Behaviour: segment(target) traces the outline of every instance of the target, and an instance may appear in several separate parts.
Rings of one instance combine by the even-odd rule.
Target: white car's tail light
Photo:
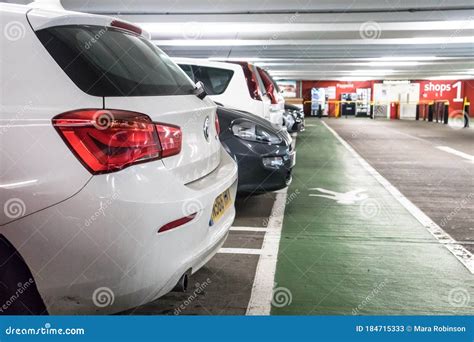
[[[271,78],[269,76],[264,70],[258,67],[257,68],[257,69],[260,75],[266,89],[268,95],[271,101],[271,104],[278,104],[277,98],[276,94],[277,92]]]
[[[168,157],[174,155],[179,154],[181,150],[182,140],[182,134],[181,130],[178,126],[162,124],[155,124],[156,129],[161,143],[162,149],[162,157]]]
[[[215,126],[217,134],[218,136],[220,133],[220,126],[219,119],[217,113],[215,113]]]
[[[117,171],[134,164],[159,159],[180,153],[182,139],[181,130],[178,126],[155,123],[146,115],[134,112],[118,110],[85,109],[68,112],[58,115],[52,119],[53,125],[71,150],[89,171],[94,174],[99,174]]]
[[[262,100],[261,96],[261,92],[258,85],[258,80],[257,82],[256,76],[251,68],[251,66],[246,62],[239,62],[229,61],[229,63],[232,63],[241,65],[243,69],[244,74],[247,84],[250,95],[254,100],[258,100],[260,101]]]

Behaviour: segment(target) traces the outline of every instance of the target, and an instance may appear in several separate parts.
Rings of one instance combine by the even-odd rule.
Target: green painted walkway
[[[308,119],[306,131],[297,136],[297,163],[292,184],[289,189],[281,240],[275,280],[276,284],[272,314],[361,315],[393,314],[410,315],[474,314],[474,276],[368,173],[351,154],[318,119]],[[308,196],[322,193],[309,188],[321,188],[342,193],[358,189],[365,189],[370,199],[352,204],[340,204],[331,199]],[[291,294],[291,303],[286,305],[290,300],[278,301],[278,291],[282,288]]]

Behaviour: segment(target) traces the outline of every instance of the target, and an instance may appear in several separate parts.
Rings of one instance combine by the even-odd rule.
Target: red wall
[[[441,81],[433,81],[421,80],[419,81],[413,81],[419,83],[420,83],[420,102],[431,101],[440,101],[445,100],[449,101],[449,105],[450,111],[462,110],[464,98],[463,93],[465,87],[462,81],[453,80]]]
[[[420,102],[428,101],[447,100],[450,102],[450,112],[458,110],[462,110],[463,105],[463,101],[456,102],[465,97],[473,103],[470,107],[470,116],[474,116],[474,84],[474,80],[465,80],[461,81],[455,80],[438,81],[420,80],[416,80],[412,83],[420,83]],[[373,97],[373,83],[382,83],[381,79],[376,81],[356,81],[352,82],[346,81],[302,81],[302,95],[305,101],[311,101],[311,88],[315,88],[336,86],[336,99],[340,101],[340,94],[343,93],[355,92],[356,88],[371,88]],[[310,114],[311,107],[310,103],[304,105],[305,114]],[[330,116],[334,111],[334,105],[330,105],[329,110]]]

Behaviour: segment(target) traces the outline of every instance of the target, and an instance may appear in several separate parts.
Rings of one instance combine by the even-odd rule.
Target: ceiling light
[[[361,63],[363,66],[363,64],[371,66],[416,66],[420,64],[420,62],[416,61],[373,61],[375,62]]]
[[[435,56],[388,56],[386,57],[372,58],[368,60],[379,61],[426,61],[439,59],[439,57]]]
[[[354,70],[350,71],[351,74],[360,75],[384,75],[389,74],[394,72],[394,70],[392,69],[369,69],[363,70],[365,69],[361,69],[359,70]]]
[[[269,46],[328,46],[332,45],[336,46],[349,45],[365,45],[368,43],[361,39],[200,39],[199,34],[193,31],[190,34],[188,39],[164,39],[152,40],[157,46],[248,46],[258,46],[264,49]],[[474,36],[462,36],[460,37],[428,37],[406,38],[397,38],[375,39],[371,41],[371,45],[439,45],[443,46],[453,44],[461,44],[474,43]]]
[[[266,58],[262,58],[254,57],[255,58],[247,57],[209,57],[211,58],[207,58],[207,60],[212,61],[248,61],[255,62],[260,61],[267,60]]]

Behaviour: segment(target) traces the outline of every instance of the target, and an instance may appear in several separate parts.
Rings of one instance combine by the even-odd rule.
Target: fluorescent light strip
[[[345,22],[341,23],[260,23],[238,22],[198,22],[189,21],[185,22],[169,22],[165,23],[155,22],[138,22],[136,23],[149,32],[159,34],[168,34],[178,35],[186,33],[199,35],[206,34],[214,35],[219,34],[254,33],[262,33],[295,32],[344,32],[353,31],[357,32],[364,28],[364,23],[349,23]],[[396,22],[380,22],[376,24],[375,28],[381,31],[402,31],[461,30],[474,29],[474,22],[471,20],[453,20],[451,21],[423,21],[402,23]]]
[[[411,60],[418,61],[427,61],[439,59],[443,59],[441,57],[433,56],[385,56],[387,57],[369,58],[368,58],[364,60],[377,61],[413,61]]]
[[[234,39],[172,39],[168,40],[152,40],[157,46],[207,46],[211,47],[218,46],[258,46],[262,47],[288,45],[288,46],[303,45],[368,45],[367,41],[363,39],[341,39],[313,40],[309,39],[305,40],[300,39],[290,40],[280,40],[276,39],[258,40]],[[466,36],[464,37],[423,37],[413,38],[375,39],[370,41],[370,45],[431,45],[438,44],[445,45],[474,43],[474,36]]]
[[[416,61],[372,61],[374,62],[361,63],[362,65],[377,66],[415,66],[420,65],[420,62]]]

